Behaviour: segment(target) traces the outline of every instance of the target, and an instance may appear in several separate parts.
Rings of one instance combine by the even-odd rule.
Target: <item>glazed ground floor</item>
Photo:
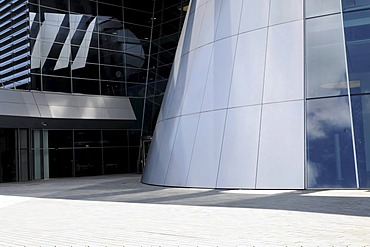
[[[0,128],[0,182],[5,182],[22,181],[63,177],[72,177],[124,173],[136,173],[141,168],[137,166],[137,162],[139,151],[140,130],[114,129],[41,129],[17,128]]]

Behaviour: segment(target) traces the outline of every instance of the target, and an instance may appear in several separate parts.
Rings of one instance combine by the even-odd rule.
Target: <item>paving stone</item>
[[[365,190],[339,190],[275,191],[221,190],[174,188],[152,186],[141,184],[139,175],[114,175],[94,177],[53,179],[45,181],[0,184],[0,246],[110,246],[370,246],[370,192]]]

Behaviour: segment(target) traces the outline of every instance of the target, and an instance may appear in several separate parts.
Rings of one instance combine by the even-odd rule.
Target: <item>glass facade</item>
[[[171,103],[166,111],[171,119],[180,115],[191,115],[198,111],[223,110],[247,105],[264,104],[261,120],[270,118],[274,112],[266,113],[271,104],[295,101],[304,101],[305,113],[305,130],[306,156],[305,171],[307,188],[370,188],[370,90],[370,3],[364,0],[336,0],[258,1],[241,0],[230,3],[226,1],[195,1],[186,27],[193,33],[179,37],[189,6],[189,0],[157,0],[144,3],[130,0],[62,0],[0,0],[0,89],[4,90],[55,92],[66,94],[129,97],[136,119],[119,127],[97,127],[87,121],[84,125],[55,128],[26,127],[0,128],[0,182],[17,181],[55,177],[86,176],[140,171],[139,163],[140,137],[153,134],[176,53],[179,67],[174,68],[176,81],[189,76],[189,84],[179,83],[170,89]],[[183,154],[182,142],[176,139],[175,145]],[[269,159],[266,163],[266,179],[271,171]],[[180,120],[179,131],[188,127]],[[173,136],[168,135],[162,142],[171,141]],[[280,154],[279,147],[269,150]],[[176,50],[180,39],[184,46]],[[226,61],[233,53],[237,58]],[[213,30],[207,28],[213,25],[217,27]],[[230,84],[230,94],[225,94]],[[265,135],[266,141],[269,137],[272,132]],[[261,161],[269,156],[261,155]],[[257,84],[250,88],[251,83]]]
[[[307,188],[331,188],[335,187],[348,188],[370,188],[369,129],[369,100],[368,95],[370,91],[369,87],[370,63],[369,55],[370,47],[369,39],[370,31],[370,24],[369,20],[370,8],[368,1],[352,0],[342,0],[342,9],[339,13],[334,3],[326,2],[329,11],[317,12],[318,6],[324,1],[307,1],[306,26],[306,93],[307,101],[306,105],[307,147]]]
[[[5,146],[0,147],[4,154],[0,172],[1,182],[25,180],[21,176],[27,176],[31,179],[109,174],[141,171],[138,162],[141,135],[152,135],[175,54],[178,41],[189,3],[189,0],[165,0],[149,1],[144,4],[137,1],[121,0],[117,1],[105,0],[60,1],[32,0],[14,1],[0,0],[0,39],[1,43],[0,56],[0,88],[28,91],[59,92],[68,94],[120,96],[129,98],[137,120],[122,124],[122,129],[109,127],[97,129],[85,121],[86,129],[66,129],[61,122],[60,129],[27,129],[26,147],[17,137],[22,135],[15,134],[13,142],[7,141]],[[16,133],[21,132],[15,125],[15,129],[0,129],[5,133],[12,131]],[[17,159],[5,158],[12,148]],[[27,164],[27,170],[17,168],[22,162]],[[6,160],[12,160],[14,164],[10,165]],[[17,155],[22,152],[26,151],[25,155]]]

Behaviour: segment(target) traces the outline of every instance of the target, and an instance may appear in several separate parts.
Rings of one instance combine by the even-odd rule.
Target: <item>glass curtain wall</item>
[[[30,69],[30,47],[29,40],[28,11],[27,0],[12,1],[4,0],[0,0],[0,16],[1,20],[0,27],[0,42],[1,46],[0,53],[0,88],[9,89],[29,89],[29,85],[30,79],[29,75]]]
[[[354,129],[357,161],[359,178],[359,186],[362,188],[370,188],[370,5],[369,1],[357,0],[343,0],[343,14],[347,56],[350,87]]]
[[[63,177],[87,176],[122,173],[136,172],[136,167],[137,151],[139,147],[138,136],[128,130],[79,130],[33,130],[33,143],[35,179]]]
[[[339,1],[326,1],[323,7],[323,1],[306,0],[306,36],[306,52],[305,56],[306,84],[306,116],[307,160],[306,164],[307,170],[307,188],[333,188],[337,187],[356,188],[356,174],[352,134],[351,112],[348,91],[348,84],[342,15]]]
[[[73,1],[62,1],[30,0],[30,10],[29,17],[30,21],[32,89],[37,90],[73,93],[112,95],[119,96],[144,97],[151,28],[151,20],[153,12],[153,4],[136,4],[131,1],[95,1],[91,0]]]
[[[350,188],[370,188],[370,183],[370,47],[370,1],[354,0],[326,1],[323,7],[323,1],[311,0],[306,0],[306,66],[307,154],[307,188],[331,188],[335,187]]]
[[[189,5],[189,0],[157,0],[155,6],[153,29],[152,44],[150,58],[150,62],[148,84],[147,95],[145,107],[145,113],[143,129],[143,135],[150,135],[153,133],[168,80],[171,70],[182,28]]]

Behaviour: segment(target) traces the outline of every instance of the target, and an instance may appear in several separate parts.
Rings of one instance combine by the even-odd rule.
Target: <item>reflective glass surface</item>
[[[341,10],[341,0],[305,0],[305,17],[311,17],[335,13],[339,13]]]
[[[117,81],[122,83],[131,82],[147,82],[147,68],[151,29],[153,19],[153,3],[145,4],[135,4],[128,1],[93,1],[89,0],[77,1],[35,1],[30,4],[29,20],[30,18],[29,28],[31,40],[31,73],[41,74],[41,80],[48,81],[47,79],[43,80],[45,76],[53,76],[82,78],[77,80],[71,80],[70,90],[60,87],[60,83],[53,84],[49,82],[41,87],[33,87],[37,83],[31,83],[32,89],[48,91],[56,91],[89,94],[100,94],[125,95],[126,90],[107,94],[106,83],[101,84],[100,80]],[[93,89],[88,89],[84,79],[89,79]]]
[[[340,14],[336,14],[306,20],[306,87],[307,98],[310,98],[326,96],[345,95],[348,93],[347,86],[346,69],[342,23],[342,19]]]
[[[317,99],[307,101],[307,114],[306,118],[307,128],[307,184],[308,188],[356,188],[355,167],[352,140],[348,97],[340,97]]]
[[[361,96],[352,96],[351,99],[352,101],[353,117],[356,145],[357,162],[358,166],[359,178],[360,188],[370,188],[370,127],[370,95],[363,95]]]
[[[344,19],[344,23],[347,53],[348,68],[351,92],[354,93],[366,93],[370,92],[370,17],[370,10],[364,10],[362,11],[356,11],[352,12],[344,13],[343,17]]]
[[[367,0],[342,0],[342,5],[344,10],[353,10],[363,8],[370,7],[370,2]]]

